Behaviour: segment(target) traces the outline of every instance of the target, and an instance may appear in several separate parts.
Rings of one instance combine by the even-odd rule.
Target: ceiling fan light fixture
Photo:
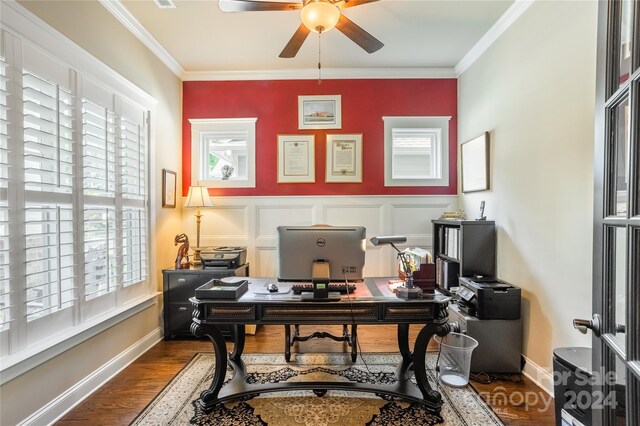
[[[340,17],[340,10],[334,5],[322,0],[310,0],[301,10],[301,18],[304,25],[310,30],[317,33],[329,31],[335,27]]]

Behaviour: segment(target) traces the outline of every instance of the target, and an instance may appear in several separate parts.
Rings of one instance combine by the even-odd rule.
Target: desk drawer
[[[256,307],[251,305],[229,304],[222,304],[218,305],[208,304],[205,309],[205,321],[210,322],[229,322],[233,323],[238,322],[243,322],[237,320],[252,321],[256,319]]]
[[[360,320],[368,320],[374,322],[378,320],[378,310],[376,306],[370,305],[358,306],[354,304],[352,308],[347,305],[339,305],[321,306],[310,303],[303,306],[288,306],[284,305],[268,306],[263,306],[260,318],[264,321],[291,321],[291,320],[303,322],[308,321],[318,321],[327,323],[329,321],[337,322],[350,321],[353,319]]]
[[[432,320],[434,317],[433,311],[434,307],[432,304],[424,304],[426,305],[419,304],[407,303],[405,304],[388,304],[384,306],[383,315],[383,320],[406,320],[409,322],[414,322],[417,320],[423,321],[428,320]]]

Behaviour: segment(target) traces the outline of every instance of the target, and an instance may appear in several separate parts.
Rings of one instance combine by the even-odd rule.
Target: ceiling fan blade
[[[265,1],[243,0],[219,0],[219,8],[224,12],[233,12],[256,11],[286,11],[298,9],[302,8],[302,4],[297,2],[275,2]]]
[[[297,53],[311,31],[303,24],[301,24],[278,57],[285,58],[291,58],[295,57]]]
[[[380,1],[378,0],[342,0],[341,2],[336,5],[340,8],[347,8],[375,2]]]
[[[366,51],[369,53],[375,52],[385,45],[366,31],[347,18],[342,14],[341,14],[338,22],[336,28]]]

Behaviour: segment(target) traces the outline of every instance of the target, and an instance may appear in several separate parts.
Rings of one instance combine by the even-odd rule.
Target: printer
[[[246,247],[232,247],[223,246],[219,247],[203,248],[200,255],[202,262],[203,268],[219,268],[234,269],[245,264],[246,262],[247,251]]]
[[[458,301],[458,305],[462,311],[469,315],[475,316],[480,319],[519,319],[521,306],[521,289],[495,278],[477,277],[459,277],[459,288],[457,293]]]

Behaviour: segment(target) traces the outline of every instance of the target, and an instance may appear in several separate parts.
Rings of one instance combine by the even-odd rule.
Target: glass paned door
[[[598,22],[598,57],[594,172],[595,180],[593,300],[593,371],[597,373],[595,377],[591,405],[594,425],[640,425],[640,332],[640,250],[640,218],[638,211],[640,118],[640,73],[635,66],[640,58],[637,47],[638,3],[632,0],[600,2]]]

